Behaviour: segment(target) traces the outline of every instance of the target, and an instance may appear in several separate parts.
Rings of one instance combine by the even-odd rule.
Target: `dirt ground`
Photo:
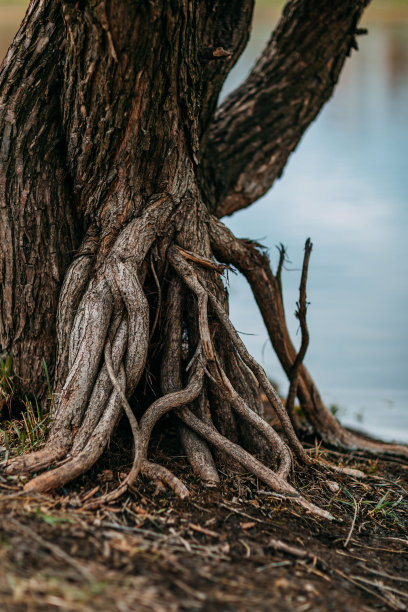
[[[1,610],[16,612],[46,610],[123,612],[139,610],[168,611],[222,611],[270,610],[299,612],[342,609],[347,611],[408,610],[408,466],[396,460],[376,461],[356,455],[352,457],[311,447],[311,454],[320,453],[327,459],[363,470],[368,475],[362,480],[318,468],[304,471],[297,465],[294,482],[308,498],[331,512],[338,519],[332,523],[310,517],[294,504],[272,492],[248,475],[225,472],[220,488],[206,488],[193,478],[184,457],[167,458],[167,453],[156,451],[155,460],[164,463],[184,479],[190,490],[190,497],[181,502],[170,492],[140,478],[136,486],[115,505],[87,512],[82,504],[116,485],[132,458],[123,456],[124,443],[117,440],[90,474],[52,496],[25,496],[21,494],[21,482],[0,475],[0,592]]]

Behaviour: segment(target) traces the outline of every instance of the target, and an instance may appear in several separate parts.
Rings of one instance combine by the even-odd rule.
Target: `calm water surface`
[[[339,406],[338,417],[345,423],[382,437],[408,442],[408,249],[407,240],[408,218],[408,25],[371,25],[369,36],[360,39],[360,51],[349,60],[334,97],[309,129],[281,178],[269,193],[252,207],[227,219],[227,223],[236,235],[258,239],[270,248],[271,261],[276,265],[278,255],[274,246],[280,242],[287,246],[291,263],[284,275],[285,304],[292,336],[299,341],[297,322],[294,317],[305,238],[311,236],[314,246],[309,271],[308,298],[310,302],[308,314],[311,341],[305,362],[327,402]],[[242,338],[283,392],[287,389],[286,379],[273,353],[264,327],[245,281],[230,274],[231,316],[238,329],[245,334]],[[269,27],[263,23],[255,26],[250,47],[226,85],[226,91],[236,86],[247,72],[268,36]]]
[[[227,219],[227,223],[237,235],[259,239],[270,248],[271,260],[276,265],[277,255],[275,245],[282,241],[287,247],[291,261],[284,275],[285,300],[290,329],[295,340],[299,340],[294,312],[298,288],[304,241],[309,235],[314,243],[309,273],[308,297],[310,304],[308,313],[311,341],[305,361],[328,404],[336,404],[340,409],[338,415],[343,422],[384,438],[408,442],[408,314],[408,248],[406,239],[408,226],[408,25],[371,25],[369,37],[360,38],[360,51],[352,56],[346,67],[334,97],[311,127],[287,167],[283,177],[266,196],[251,208]],[[245,281],[230,274],[231,312],[233,320],[250,350],[285,393],[287,387],[286,380],[269,344],[267,334]],[[236,86],[244,77],[267,39],[272,25],[267,18],[256,21],[250,45],[228,80],[224,93]],[[4,55],[22,11],[21,7],[15,7],[14,15],[2,13],[0,28],[0,56]]]

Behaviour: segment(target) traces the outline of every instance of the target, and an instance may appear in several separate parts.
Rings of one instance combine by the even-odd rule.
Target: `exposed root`
[[[70,445],[66,445],[59,448],[49,448],[48,445],[46,447],[34,453],[28,454],[13,458],[3,465],[3,469],[6,474],[13,475],[23,475],[44,469],[45,469],[63,457],[66,453]]]
[[[330,520],[334,520],[334,517],[328,512],[314,505],[299,494],[297,490],[281,477],[268,468],[241,447],[220,434],[215,428],[201,421],[187,408],[184,407],[175,411],[181,420],[211,443],[215,447],[231,456],[251,473],[258,477],[275,491],[287,497],[293,502],[298,504],[313,515]]]
[[[126,381],[123,387],[122,387],[114,372],[112,361],[111,346],[108,340],[104,350],[105,362],[111,381],[116,392],[120,398],[122,403],[122,407],[128,419],[132,432],[134,445],[133,454],[133,463],[130,472],[117,488],[98,499],[99,504],[109,503],[119,498],[136,480],[141,468],[142,460],[142,447],[141,432],[139,426],[122,388],[126,387]]]
[[[174,279],[169,289],[166,307],[167,317],[165,325],[166,331],[166,341],[163,351],[163,356],[161,372],[161,384],[164,394],[182,389],[181,372],[182,317],[182,297],[181,284],[178,279]],[[181,441],[190,464],[194,471],[203,482],[211,485],[219,483],[219,476],[210,450],[206,442],[187,427],[181,425],[180,430]],[[200,416],[203,417],[203,388],[200,393]]]
[[[177,407],[193,402],[199,395],[203,387],[204,370],[201,366],[197,365],[190,377],[188,384],[185,389],[169,393],[155,401],[145,412],[140,422],[141,437],[143,453],[144,458],[147,454],[148,445],[153,428],[160,418]]]
[[[68,440],[72,445],[73,433],[79,427],[97,376],[106,336],[109,328],[113,306],[112,295],[105,277],[103,275],[98,278],[92,279],[82,301],[76,316],[71,334],[69,361],[70,370],[65,384],[60,394],[57,411],[50,434],[48,445],[58,447],[66,445]]]
[[[188,497],[189,491],[182,481],[176,477],[173,473],[163,466],[144,460],[146,461],[143,461],[141,471],[143,475],[150,479],[164,483],[181,499]]]
[[[102,366],[94,386],[84,418],[80,428],[76,434],[72,448],[72,454],[74,455],[81,451],[92,435],[96,426],[105,410],[109,400],[113,392],[111,378],[108,371],[106,362]],[[115,374],[117,374],[124,358],[127,344],[128,330],[127,318],[124,316],[117,330],[112,345],[111,355]]]
[[[280,420],[291,447],[296,454],[304,463],[309,464],[310,460],[299,441],[294,430],[291,422],[281,402],[279,397],[266,375],[262,367],[251,357],[220,303],[215,297],[202,286],[195,272],[176,248],[172,247],[169,256],[171,263],[186,283],[196,294],[199,300],[200,330],[207,338],[209,334],[206,319],[207,315],[206,308],[207,299],[209,299],[214,310],[239,355],[248,368],[252,371],[266,394]],[[210,338],[210,345],[203,343],[206,349],[206,355],[210,362],[216,362]]]
[[[214,486],[216,485],[221,481],[210,450],[207,444],[203,439],[199,437],[191,430],[181,424],[180,427],[180,438],[187,456],[189,462],[194,472],[200,479],[204,483],[208,486]]]
[[[181,420],[180,437],[193,471],[207,484],[219,483],[218,463],[226,461],[242,466],[270,487],[317,517],[333,520],[333,516],[303,497],[287,480],[294,465],[293,454],[303,463],[359,477],[365,476],[362,472],[310,457],[301,444],[289,415],[261,366],[252,358],[229,319],[223,285],[219,276],[227,267],[212,261],[208,237],[204,236],[197,254],[192,251],[193,245],[180,239],[182,246],[157,244],[152,248],[163,255],[162,265],[155,266],[150,248],[157,233],[160,205],[167,201],[159,198],[150,207],[151,216],[133,219],[120,233],[103,256],[86,250],[74,263],[64,286],[63,299],[70,300],[69,282],[73,283],[75,308],[64,303],[60,305],[60,342],[64,342],[61,325],[67,325],[69,336],[60,353],[60,372],[67,370],[66,380],[59,394],[58,408],[46,447],[39,452],[12,460],[5,468],[6,473],[39,472],[51,466],[26,484],[25,491],[48,492],[85,473],[103,453],[123,410],[131,427],[134,445],[132,466],[128,474],[115,490],[85,504],[90,509],[112,502],[133,486],[139,474],[168,485],[181,499],[189,495],[186,486],[167,469],[148,461],[148,449],[153,429],[164,415],[173,411]],[[302,330],[302,346],[297,355],[288,338],[283,316],[274,319],[272,326],[290,375],[289,412],[297,392],[313,425],[334,437],[352,443],[353,435],[342,429],[332,416],[313,417],[320,400],[302,363],[308,340],[306,321],[306,282],[309,245],[303,267],[299,304],[299,318]],[[236,266],[238,261],[257,291],[261,279],[272,297],[280,300],[280,289],[263,257],[250,243],[236,240],[217,220],[211,233],[217,238],[216,256],[228,258]],[[148,381],[157,379],[159,369],[162,395],[146,408],[138,422],[128,402],[145,372]],[[280,421],[284,433],[283,437],[263,419],[260,391],[265,392]],[[149,306],[142,283],[153,289],[157,302],[153,324],[149,327]],[[140,231],[151,237],[146,241],[140,241]],[[162,363],[157,360],[157,346],[161,351]],[[93,271],[91,263],[95,258],[99,262]],[[254,273],[251,265],[262,263]],[[275,309],[284,308],[279,300]],[[78,274],[87,276],[86,283]],[[372,448],[383,446],[373,442]]]
[[[215,382],[219,384],[223,392],[230,402],[234,409],[245,421],[253,426],[265,439],[269,443],[270,453],[276,452],[279,455],[280,463],[277,474],[283,478],[287,478],[292,467],[292,456],[290,450],[273,428],[261,417],[255,412],[248,407],[242,397],[236,392],[228,378],[218,362],[217,367],[212,369],[214,376],[216,377]]]
[[[82,451],[75,456],[69,455],[64,463],[56,468],[41,474],[27,483],[24,487],[26,491],[46,492],[51,491],[61,486],[83,474],[92,467],[102,454],[112,434],[121,412],[121,401],[116,391],[111,397],[107,407],[92,435]],[[124,370],[122,367],[119,376],[119,380],[122,385],[125,381]]]
[[[153,324],[151,328],[150,337],[150,341],[154,334],[159,318],[161,306],[162,298],[162,293],[160,283],[156,271],[154,263],[154,259],[153,254],[151,254],[150,265],[153,277],[156,285],[158,298],[158,302],[155,316]]]
[[[58,394],[67,376],[70,345],[65,339],[71,337],[72,328],[78,307],[86,289],[89,279],[91,271],[93,257],[89,254],[85,254],[75,259],[68,271],[62,287],[58,308],[57,319],[57,332],[58,342],[60,349],[57,354],[57,358],[55,380],[55,389]]]
[[[269,260],[261,251],[258,245],[248,240],[236,238],[225,225],[212,216],[209,226],[211,245],[218,260],[227,264],[235,266],[247,279],[262,315],[274,349],[289,379],[296,359],[297,353],[290,338],[286,323],[280,286],[280,272],[276,278],[271,271]],[[304,365],[300,363],[298,371],[297,393],[305,416],[316,432],[325,442],[347,450],[386,455],[398,455],[408,458],[408,446],[378,442],[348,431],[340,424],[325,406],[311,377]],[[278,271],[282,268],[282,259]],[[276,404],[271,402],[274,409]]]
[[[25,485],[27,490],[48,491],[62,485],[83,473],[92,466],[102,453],[108,442],[120,414],[124,395],[118,391],[123,387],[130,396],[144,371],[149,343],[148,305],[138,277],[134,253],[122,261],[125,254],[120,236],[114,249],[95,277],[90,280],[73,322],[69,342],[68,364],[70,368],[66,382],[59,396],[58,408],[46,447],[40,452],[12,460],[6,468],[7,473],[35,472],[45,468],[68,454],[65,461],[56,468],[37,477]],[[140,456],[131,471],[131,478],[140,468]],[[128,225],[123,232],[133,247]],[[105,365],[100,366],[101,358],[105,349]],[[119,387],[114,371],[115,367],[119,375]],[[115,365],[111,363],[111,349],[114,357]],[[114,339],[112,350],[109,338]],[[80,265],[74,261],[74,269]],[[128,417],[133,418],[130,408]]]
[[[291,466],[290,453],[283,454],[283,443],[280,439],[278,447],[283,458],[281,465],[281,472],[284,476],[277,474],[268,468],[240,446],[232,442],[218,432],[215,427],[198,419],[189,409],[184,406],[176,411],[181,420],[211,443],[218,449],[227,454],[249,470],[279,493],[288,495],[309,512],[315,515],[329,519],[334,518],[329,513],[319,508],[301,496],[285,479]],[[219,364],[214,350],[209,332],[205,297],[208,293],[203,287],[194,271],[184,259],[181,253],[175,246],[169,249],[169,259],[174,268],[184,281],[196,294],[198,301],[198,312],[200,331],[210,341],[203,345],[206,360],[218,379],[232,404],[239,414],[244,417],[262,433],[275,446],[279,437],[274,430],[255,413],[250,416],[250,411],[235,391]],[[224,316],[229,321],[222,308],[214,297],[208,294],[219,318],[224,323]],[[246,354],[235,340],[237,335],[231,324],[233,334],[225,323],[225,326],[237,349]],[[205,367],[205,362],[200,361],[201,367]],[[246,360],[252,365],[252,358]],[[307,464],[311,460],[307,456]],[[290,461],[285,461],[288,456]],[[302,452],[306,455],[302,446]],[[259,373],[258,369],[255,374]]]

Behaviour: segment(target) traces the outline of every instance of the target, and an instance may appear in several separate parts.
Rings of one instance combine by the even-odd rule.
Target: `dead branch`
[[[295,314],[299,321],[301,330],[301,345],[289,374],[289,379],[290,383],[286,406],[287,412],[295,424],[294,404],[295,398],[297,394],[300,364],[302,364],[309,344],[309,333],[306,320],[307,305],[306,298],[307,275],[310,256],[313,246],[309,237],[305,244],[305,251],[302,269],[302,273],[299,290],[299,299],[297,310]]]

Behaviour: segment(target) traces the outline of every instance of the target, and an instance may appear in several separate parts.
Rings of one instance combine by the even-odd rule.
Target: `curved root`
[[[229,319],[220,274],[226,268],[208,258],[209,246],[203,237],[203,256],[193,253],[190,245],[162,247],[167,256],[161,272],[156,270],[150,250],[159,225],[167,221],[162,207],[167,200],[159,198],[151,204],[148,216],[131,220],[117,238],[108,254],[97,254],[98,267],[91,276],[95,247],[84,251],[72,265],[64,285],[59,312],[60,353],[58,371],[68,373],[59,396],[58,408],[47,445],[39,452],[11,460],[4,470],[8,473],[41,471],[60,461],[53,469],[41,473],[26,484],[25,491],[48,492],[81,475],[93,465],[102,454],[123,411],[126,415],[132,431],[134,444],[132,465],[128,474],[115,490],[85,504],[90,509],[114,501],[134,484],[139,473],[167,485],[182,499],[189,494],[185,485],[166,468],[148,461],[148,448],[153,429],[164,415],[173,411],[181,421],[180,436],[192,468],[205,483],[220,482],[215,460],[228,456],[279,493],[318,517],[332,520],[334,516],[305,499],[287,480],[293,466],[293,454],[306,465],[314,465],[359,477],[365,476],[362,472],[310,457],[299,441],[291,419],[261,366],[252,358]],[[210,222],[217,257],[229,258],[234,265],[239,264],[256,291],[261,276],[269,293],[276,299],[279,284],[254,246],[236,239],[218,222]],[[289,408],[296,390],[313,425],[318,425],[316,402],[320,401],[309,376],[302,363],[302,350],[297,359],[282,322],[274,313],[274,334],[279,320],[279,343],[288,371],[293,371]],[[138,423],[128,401],[142,377],[152,367],[160,368],[162,395],[147,407]],[[265,392],[281,423],[284,434],[283,438],[262,418],[262,406],[258,401],[261,389]],[[334,419],[319,415],[328,437],[352,445],[357,437],[344,431]],[[149,333],[149,306],[141,280],[157,298],[154,320]],[[155,363],[149,348],[156,340],[165,319],[159,345],[162,350],[162,364]],[[166,291],[162,291],[162,273],[171,279]],[[370,441],[365,445],[375,452],[384,445]],[[257,458],[258,453],[269,460],[268,467]],[[255,272],[251,267],[254,261],[262,264]],[[65,343],[63,325],[68,331],[69,341]],[[194,296],[189,303],[183,293]],[[249,442],[251,436],[256,438],[256,445]],[[144,241],[139,239],[139,232],[144,232]],[[73,295],[69,289],[69,283],[73,283]],[[400,447],[407,456],[408,449]],[[220,234],[224,243],[220,248]],[[245,429],[250,435],[241,435]]]
[[[182,389],[181,374],[182,315],[182,295],[180,279],[175,278],[169,288],[166,307],[167,316],[165,325],[166,331],[166,342],[164,346],[161,373],[161,386],[164,393],[168,393]],[[192,431],[181,425],[180,430],[180,437],[190,464],[201,480],[208,484],[217,484],[219,480],[218,472],[208,445]],[[203,392],[200,391],[200,401],[203,402]]]
[[[299,505],[312,514],[316,516],[330,520],[334,520],[334,517],[328,512],[318,507],[301,496],[295,488],[291,486],[288,482],[261,463],[241,447],[235,444],[220,434],[216,429],[201,421],[186,407],[177,410],[176,413],[182,421],[202,436],[217,448],[228,454],[261,480],[271,487],[274,491],[283,495]]]
[[[40,451],[11,461],[5,468],[8,473],[32,472],[44,469],[71,451],[63,463],[54,469],[41,475],[27,483],[26,490],[48,491],[62,485],[83,473],[92,466],[102,453],[108,442],[120,414],[121,403],[134,426],[134,417],[122,390],[131,395],[143,371],[146,362],[149,340],[148,304],[138,278],[137,271],[131,261],[122,262],[113,253],[96,276],[90,281],[75,317],[70,336],[68,362],[70,369],[66,382],[60,394],[58,408],[46,447]],[[138,451],[140,444],[136,444],[136,458],[126,484],[137,476],[141,460]],[[104,351],[105,362],[101,370],[100,361]],[[119,383],[114,371],[119,371]],[[112,361],[112,349],[114,354],[115,368]],[[109,337],[113,337],[113,350]],[[126,308],[126,319],[122,318]],[[121,363],[125,354],[125,364]]]
[[[105,363],[113,386],[122,403],[122,407],[128,419],[132,432],[134,445],[132,466],[130,471],[126,477],[114,491],[110,492],[103,496],[97,501],[100,503],[108,503],[117,499],[135,482],[140,471],[142,462],[142,447],[141,432],[139,426],[131,408],[124,393],[123,388],[127,388],[125,379],[122,387],[114,372],[112,360],[111,346],[109,341],[107,341],[104,352],[105,358]]]
[[[286,323],[280,285],[279,275],[273,276],[268,258],[256,243],[243,239],[237,239],[227,227],[215,217],[211,217],[209,228],[211,245],[218,260],[226,264],[235,266],[247,279],[262,316],[272,344],[282,366],[289,378],[297,357],[297,353],[290,338]],[[325,406],[311,377],[305,366],[301,363],[298,370],[297,394],[305,414],[309,422],[323,441],[346,450],[357,451],[386,455],[399,455],[408,458],[408,446],[379,442],[348,431],[340,424]],[[274,409],[275,405],[267,394]]]
[[[177,478],[173,473],[163,466],[144,460],[146,461],[143,461],[141,471],[143,475],[150,479],[161,483],[165,483],[181,500],[189,496],[189,491],[182,481]]]
[[[255,413],[251,415],[244,402],[237,394],[217,361],[209,332],[206,305],[207,292],[201,284],[193,269],[184,259],[176,247],[170,247],[169,252],[169,260],[176,271],[197,296],[199,313],[199,325],[201,338],[205,337],[208,341],[202,344],[205,355],[205,362],[200,360],[203,369],[206,361],[217,377],[235,409],[261,431],[264,436],[275,445],[278,437],[275,431]],[[309,512],[317,516],[332,520],[333,516],[326,511],[319,508],[304,498],[280,475],[269,469],[241,447],[235,444],[220,434],[211,424],[205,423],[199,419],[187,408],[184,406],[175,411],[181,420],[211,443],[218,449],[227,454],[244,466],[270,486],[277,492],[288,495]],[[248,367],[253,364],[253,360],[248,354],[224,311],[219,303],[209,292],[209,297],[218,317],[224,325],[238,352]],[[297,439],[290,422],[283,418],[283,422],[286,426],[290,435],[290,443],[296,440],[295,448],[300,445],[302,453],[298,453],[307,457],[306,464],[311,462]],[[280,441],[279,449],[284,459],[281,464],[281,472],[286,476],[291,466],[290,453],[285,455],[282,450],[284,442]],[[265,384],[266,375],[260,367],[251,369],[263,383],[264,388],[271,386],[268,380]],[[285,410],[281,405],[281,414]],[[289,455],[289,462],[284,461]]]
[[[206,300],[209,299],[217,316],[242,360],[253,373],[269,399],[279,418],[285,433],[294,452],[304,463],[309,464],[310,460],[298,439],[288,416],[275,390],[269,381],[262,367],[251,357],[220,303],[213,295],[202,286],[194,270],[184,259],[176,247],[171,247],[169,257],[174,268],[194,293],[199,297],[200,319],[200,332],[210,339],[204,346],[208,360],[215,362],[215,358],[210,335],[209,336],[206,307]]]

